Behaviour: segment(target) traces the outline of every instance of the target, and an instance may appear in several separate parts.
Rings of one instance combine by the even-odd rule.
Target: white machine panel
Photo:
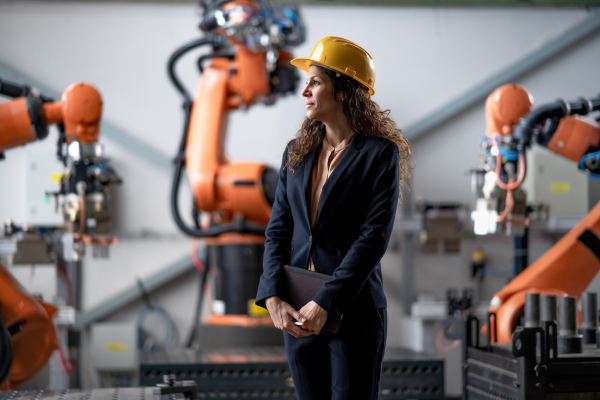
[[[138,367],[137,356],[138,352],[137,337],[137,329],[134,323],[110,322],[94,323],[91,330],[92,338],[92,346],[91,353],[93,366],[99,371],[119,371],[136,370]]]
[[[60,188],[59,180],[64,168],[54,153],[49,153],[28,153],[26,160],[26,223],[34,226],[59,227],[63,226],[63,220],[61,212],[56,210],[56,201],[54,197],[46,195],[46,192],[57,192]]]
[[[539,202],[550,205],[550,218],[580,218],[586,215],[590,210],[589,197],[589,186],[591,178],[577,168],[575,163],[562,157],[542,150],[529,152],[527,156],[527,175],[524,182],[523,187],[527,194],[527,203]]]

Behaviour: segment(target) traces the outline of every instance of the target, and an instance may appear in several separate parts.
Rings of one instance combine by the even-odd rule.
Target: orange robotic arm
[[[0,343],[0,390],[5,390],[16,387],[34,376],[46,363],[52,354],[58,347],[58,341],[52,318],[57,309],[53,306],[31,297],[4,267],[0,264],[0,321],[4,326],[4,332],[0,334],[3,339]]]
[[[179,153],[171,200],[172,210],[176,223],[187,234],[199,237],[215,237],[228,232],[257,234],[262,235],[269,219],[277,182],[277,172],[263,164],[255,163],[232,163],[226,158],[224,148],[228,112],[260,102],[272,104],[278,96],[295,91],[298,79],[297,72],[288,64],[292,54],[283,49],[283,45],[297,45],[305,39],[296,15],[288,5],[286,12],[286,23],[273,24],[275,13],[265,1],[237,0],[221,3],[212,9],[207,10],[200,27],[208,33],[206,37],[184,46],[173,54],[169,62],[169,70],[172,81],[185,99],[184,107],[187,113],[185,130]],[[174,75],[174,63],[185,53],[193,48],[209,44],[213,46],[214,53],[202,57],[199,63],[203,74],[193,102]],[[177,208],[177,197],[181,173],[184,163],[194,196],[195,208],[212,214],[211,227],[190,228],[182,221]],[[202,68],[202,61],[212,59],[208,68]]]
[[[535,142],[562,156],[578,163],[580,168],[593,177],[600,177],[599,165],[600,153],[600,125],[595,121],[581,116],[600,109],[600,97],[589,99],[582,98],[571,102],[560,101],[539,107],[529,113],[531,105],[529,94],[522,88],[516,85],[505,85],[491,94],[486,103],[487,137],[501,136],[495,138],[496,154],[504,153],[506,157],[492,156],[487,159],[496,163],[493,167],[499,181],[509,153],[514,152],[524,161],[524,151]],[[598,204],[580,223],[547,252],[494,296],[491,303],[491,310],[497,313],[498,342],[509,342],[524,307],[526,291],[546,294],[580,296],[600,270],[600,204]],[[525,163],[521,162],[519,175],[525,175]],[[517,189],[517,185],[507,190]]]
[[[229,110],[237,108],[242,104],[251,104],[257,96],[265,94],[269,91],[269,83],[266,78],[264,51],[255,54],[242,47],[237,52],[234,60],[215,59],[209,68],[205,69],[192,110],[186,152],[186,167],[198,209],[210,212],[221,210],[225,213],[223,217],[226,221],[236,213],[242,213],[246,219],[267,225],[270,214],[270,205],[266,197],[263,176],[271,170],[266,166],[255,163],[229,163],[225,157],[223,145],[225,139],[226,115]]]
[[[25,92],[24,96],[8,102],[0,104],[0,154],[8,149],[35,141],[43,139],[48,135],[48,125],[64,123],[66,131],[75,136],[78,141],[85,143],[92,143],[98,141],[100,119],[102,108],[102,100],[100,94],[93,86],[83,83],[77,83],[70,86],[64,92],[60,102],[46,102],[42,96],[28,91],[28,89],[16,90],[22,87],[0,80],[0,93],[9,96],[13,94]],[[67,136],[67,142],[71,142],[73,138]]]
[[[48,126],[52,124],[64,124],[66,135],[63,139],[68,144],[77,141],[80,147],[87,145],[93,145],[98,141],[100,118],[102,110],[102,100],[98,91],[90,85],[83,83],[77,83],[70,86],[64,91],[60,102],[55,102],[29,90],[27,86],[21,86],[0,80],[0,94],[17,98],[8,102],[0,104],[0,155],[6,150],[38,140],[44,139],[48,133]],[[0,266],[0,367],[0,390],[16,387],[34,376],[46,363],[58,345],[56,333],[51,316],[56,312],[56,308],[30,296],[1,264]],[[62,194],[72,193],[70,186],[74,186],[77,174],[71,171],[63,183]],[[86,240],[90,235],[83,235],[83,223],[77,240]],[[80,221],[85,221],[85,206],[80,206],[81,214]]]

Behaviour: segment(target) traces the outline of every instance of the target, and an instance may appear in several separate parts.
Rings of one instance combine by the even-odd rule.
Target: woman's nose
[[[308,83],[304,88],[302,92],[302,96],[307,97],[308,97],[310,93],[309,87]]]

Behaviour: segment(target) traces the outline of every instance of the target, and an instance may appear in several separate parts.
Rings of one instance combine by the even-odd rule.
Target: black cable
[[[183,45],[174,52],[170,57],[168,61],[168,74],[171,81],[176,88],[179,92],[184,98],[185,103],[191,103],[192,99],[181,83],[176,74],[174,70],[175,63],[184,55],[188,52],[198,47],[208,44],[212,43],[212,36],[200,38]]]
[[[136,277],[137,284],[140,290],[142,297],[142,299],[146,306],[138,313],[137,322],[138,344],[140,349],[144,349],[147,338],[143,328],[143,324],[147,316],[152,313],[158,315],[162,319],[165,326],[165,335],[161,344],[153,348],[164,350],[168,347],[172,340],[175,328],[173,320],[165,309],[159,306],[152,304],[149,295],[144,286],[142,280],[138,277]]]
[[[194,323],[191,329],[185,346],[189,348],[193,347],[193,343],[199,338],[199,330],[204,297],[205,293],[205,289],[208,278],[209,273],[208,258],[206,255],[204,263],[204,269],[200,275],[200,278],[198,294],[194,316]]]
[[[27,96],[31,92],[31,88],[27,85],[23,85],[7,81],[1,78],[0,79],[0,94],[12,98],[17,98]]]
[[[529,147],[531,144],[531,140],[539,124],[549,118],[561,118],[567,115],[568,111],[568,105],[565,101],[559,100],[553,103],[541,106],[528,114],[523,118],[520,121],[514,132],[514,136],[519,140],[519,150]]]
[[[549,104],[543,105],[531,112],[521,119],[514,132],[514,136],[519,142],[519,150],[530,146],[532,139],[538,128],[539,124],[549,119],[554,119],[559,120],[569,115],[586,115],[594,111],[600,110],[600,96],[591,99],[581,98],[568,102],[561,99]],[[549,124],[546,128],[542,128],[542,136],[541,141],[549,142],[553,133],[550,130]],[[551,125],[557,127],[557,123]]]
[[[183,109],[184,107],[184,127],[183,132],[178,149],[178,153],[176,162],[184,159],[191,112],[193,102],[191,97],[182,85],[175,72],[175,65],[183,55],[195,48],[213,42],[211,37],[203,38],[187,43],[175,51],[170,57],[168,61],[168,73],[172,83],[180,93],[184,99]]]
[[[112,177],[111,183],[121,184],[123,183],[123,179],[118,174],[111,166],[108,166],[109,177]]]
[[[8,376],[12,365],[13,357],[13,346],[11,336],[7,328],[0,317],[0,384],[2,384]]]
[[[144,287],[143,283],[139,277],[136,277],[136,282],[140,291],[142,298],[142,299],[145,304],[147,308],[152,309],[153,305],[147,292]]]
[[[201,229],[200,220],[200,211],[197,206],[195,200],[193,196],[192,197],[192,201],[193,205],[192,210],[192,216],[195,228],[197,229]]]
[[[192,102],[187,93],[180,84],[174,72],[174,66],[178,59],[186,52],[194,48],[194,43],[199,46],[200,40],[183,46],[172,55],[169,61],[169,71],[173,84],[181,87],[180,93],[184,96],[184,126],[181,140],[179,145],[178,154],[175,160],[175,165],[173,182],[171,190],[171,209],[172,215],[178,227],[185,233],[194,237],[212,237],[217,236],[223,233],[231,232],[264,234],[265,227],[261,225],[251,224],[246,223],[238,217],[234,223],[226,224],[218,226],[213,226],[206,230],[188,227],[181,218],[178,207],[178,202],[179,188],[182,172],[185,165],[185,153],[191,114]],[[204,41],[210,42],[209,38]]]
[[[57,125],[58,127],[59,134],[57,142],[57,149],[56,154],[58,159],[62,162],[65,167],[67,166],[67,159],[66,155],[63,154],[63,146],[66,142],[66,137],[64,125],[63,123]]]
[[[590,99],[591,104],[592,102],[593,111],[597,111],[600,110],[600,94],[599,94],[594,98]]]
[[[179,213],[178,203],[179,186],[184,163],[181,159],[177,161],[174,175],[173,184],[171,190],[171,209],[172,215],[178,227],[185,233],[194,237],[213,237],[221,234],[230,232],[245,233],[251,233],[263,235],[265,231],[265,226],[258,224],[246,222],[242,215],[237,215],[231,223],[213,226],[207,229],[196,229],[188,227],[183,221]]]
[[[180,182],[182,173],[185,163],[185,152],[193,102],[191,97],[182,85],[175,72],[175,65],[182,56],[193,49],[203,45],[213,43],[213,37],[209,36],[195,40],[184,45],[178,49],[170,56],[167,67],[170,80],[184,99],[184,128],[175,161],[175,165],[173,183],[171,190],[171,212],[177,226],[185,233],[194,237],[212,237],[229,232],[264,234],[265,227],[261,225],[246,223],[243,216],[237,216],[232,223],[225,224],[217,226],[212,226],[206,230],[188,227],[181,218],[178,207],[178,199]]]
[[[235,54],[231,54],[225,53],[222,54],[218,53],[215,53],[211,54],[207,54],[200,57],[199,58],[197,62],[198,69],[199,69],[202,74],[204,70],[203,63],[207,60],[217,58],[226,58],[230,60],[234,60],[235,58]]]

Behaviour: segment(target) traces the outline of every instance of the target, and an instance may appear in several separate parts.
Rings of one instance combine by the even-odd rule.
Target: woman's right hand
[[[295,321],[304,322],[305,318],[303,317],[290,305],[276,296],[273,296],[266,299],[265,304],[274,323],[275,327],[289,333],[296,338],[309,336],[315,333],[312,331],[306,330],[301,327],[294,324]]]

